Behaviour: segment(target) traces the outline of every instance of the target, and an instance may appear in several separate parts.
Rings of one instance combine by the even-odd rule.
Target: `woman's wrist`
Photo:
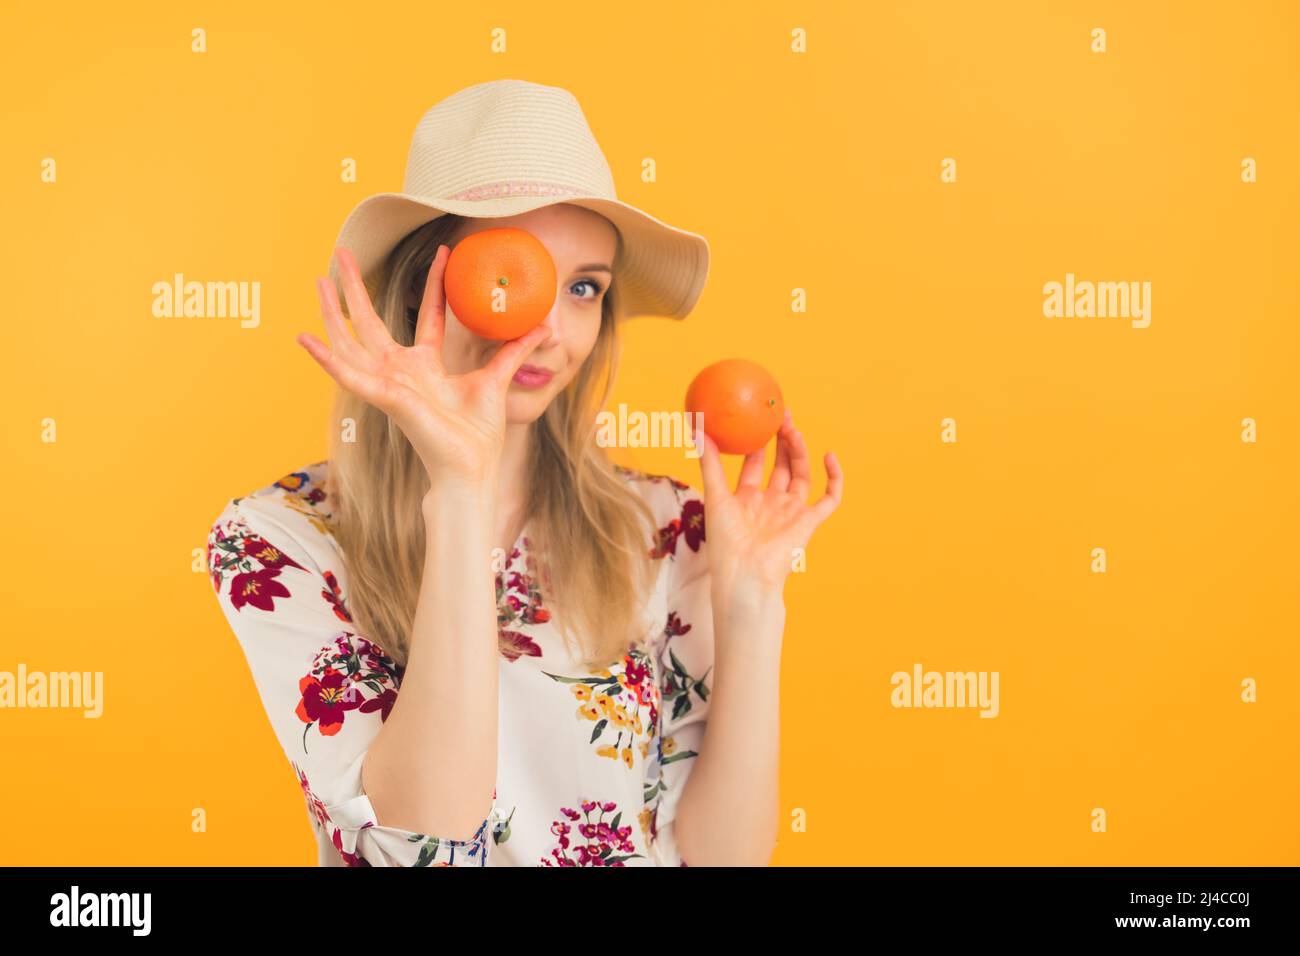
[[[425,524],[425,561],[436,567],[455,570],[457,575],[469,574],[473,569],[482,568],[486,580],[490,581],[494,557],[492,552],[495,524],[494,485],[474,486],[463,484],[440,484],[429,489],[422,502],[422,512]],[[460,578],[463,586],[478,578],[472,576]]]
[[[715,616],[750,623],[769,618],[783,619],[785,614],[784,593],[784,582],[778,583],[765,582],[747,578],[742,581],[732,582],[722,576],[712,578],[710,595]]]
[[[426,519],[436,518],[440,519],[467,511],[472,514],[477,513],[490,519],[495,510],[496,496],[496,476],[492,474],[478,481],[455,478],[440,479],[432,481],[422,500],[421,509]]]

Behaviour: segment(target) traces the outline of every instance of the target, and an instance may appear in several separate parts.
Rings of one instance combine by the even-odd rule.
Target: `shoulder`
[[[208,535],[209,568],[213,567],[220,554],[245,555],[257,550],[282,556],[288,565],[302,567],[298,562],[314,562],[336,550],[328,485],[328,461],[318,461],[289,472],[274,480],[245,493],[228,499],[211,523]]]
[[[270,515],[289,513],[303,517],[322,534],[332,534],[332,510],[329,493],[329,466],[327,461],[319,461],[289,472],[273,481],[229,499],[221,513],[258,513]]]
[[[682,552],[683,546],[691,552],[699,552],[705,538],[703,494],[692,486],[670,475],[647,472],[642,470],[615,465],[616,472],[646,500],[655,516],[657,528],[651,557],[676,559]]]
[[[323,517],[329,517],[329,462],[322,460],[289,472],[276,479],[232,500],[238,503],[251,502],[262,504],[275,504],[294,509],[304,506]]]
[[[654,507],[678,510],[683,502],[690,500],[702,500],[702,495],[690,485],[670,475],[655,473],[614,464],[614,471],[634,490]]]

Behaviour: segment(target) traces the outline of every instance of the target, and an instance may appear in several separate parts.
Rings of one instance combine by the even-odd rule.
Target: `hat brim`
[[[659,316],[683,320],[693,309],[705,288],[710,262],[710,249],[704,236],[674,227],[621,201],[598,197],[514,196],[483,200],[444,200],[436,204],[402,193],[379,193],[362,200],[347,216],[334,246],[351,249],[364,279],[370,283],[395,245],[411,231],[447,213],[473,218],[504,218],[562,202],[586,208],[607,217],[622,236],[622,258],[614,265],[623,316]],[[337,261],[331,251],[329,273],[335,284],[340,281]]]

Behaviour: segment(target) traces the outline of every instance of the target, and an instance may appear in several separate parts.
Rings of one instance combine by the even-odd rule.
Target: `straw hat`
[[[423,115],[412,138],[402,193],[379,193],[362,200],[346,218],[336,244],[352,249],[364,279],[371,281],[391,250],[408,233],[447,212],[468,217],[507,217],[563,201],[592,210],[609,219],[621,235],[621,256],[614,264],[614,279],[625,316],[652,315],[683,319],[692,309],[704,287],[709,265],[709,245],[702,236],[668,225],[617,198],[610,168],[575,97],[564,89],[516,79],[503,79],[474,84],[443,99]],[[336,283],[341,279],[332,254],[329,273]]]

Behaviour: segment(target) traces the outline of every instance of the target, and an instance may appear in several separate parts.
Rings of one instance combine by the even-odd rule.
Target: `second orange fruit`
[[[526,230],[512,227],[500,227],[474,232],[459,241],[452,250],[446,265],[443,282],[447,303],[458,320],[478,336],[495,340],[509,340],[523,335],[544,321],[552,307],[556,296],[557,274],[554,261],[542,242]]]
[[[690,384],[685,399],[686,410],[693,415],[698,412],[703,413],[703,430],[715,443],[721,453],[747,455],[764,447],[781,427],[785,410],[783,396],[775,378],[760,365],[745,359],[728,359],[712,364],[701,371]]]

